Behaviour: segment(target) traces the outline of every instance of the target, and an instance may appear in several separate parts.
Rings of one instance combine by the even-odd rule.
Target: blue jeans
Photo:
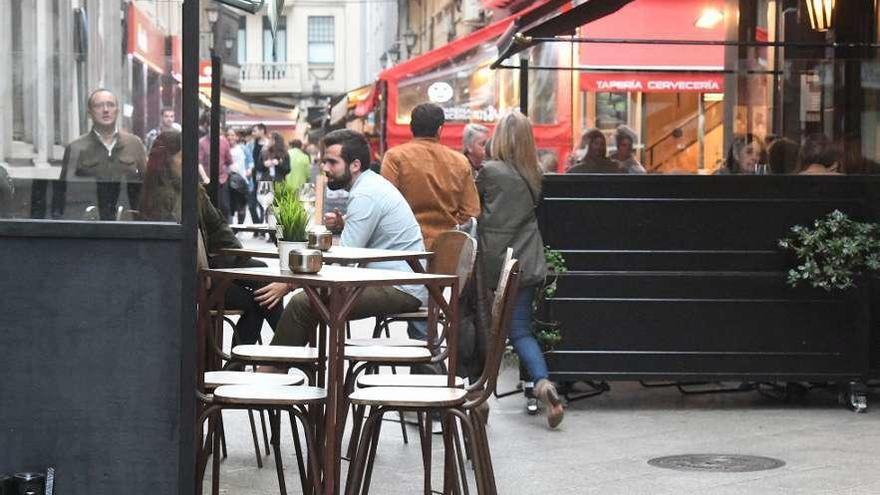
[[[516,298],[509,330],[509,339],[532,381],[536,383],[540,380],[548,378],[548,368],[540,345],[535,338],[532,332],[532,315],[533,311],[532,304],[537,286],[520,287]]]

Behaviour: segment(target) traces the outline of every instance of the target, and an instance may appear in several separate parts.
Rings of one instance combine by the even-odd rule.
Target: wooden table
[[[323,423],[323,435],[318,435],[319,443],[323,443],[322,454],[324,474],[323,494],[327,495],[340,493],[340,466],[342,437],[344,430],[344,368],[345,326],[348,315],[357,297],[368,287],[384,287],[398,285],[425,285],[429,293],[429,307],[436,307],[445,314],[448,325],[446,332],[448,355],[448,386],[453,387],[457,363],[458,281],[457,276],[325,265],[318,274],[299,274],[268,267],[219,269],[202,270],[202,276],[211,278],[212,287],[200,295],[202,318],[207,318],[205,311],[222,304],[224,293],[234,280],[293,283],[304,290],[315,312],[321,320],[318,342],[319,363],[318,386],[327,387],[327,398]],[[199,346],[204,346],[206,324],[200,324]],[[450,301],[446,302],[442,292],[446,286],[451,288]],[[205,354],[200,350],[200,363]],[[419,267],[418,258],[412,258]]]
[[[429,259],[434,253],[427,251],[408,251],[350,247],[338,246],[334,245],[327,251],[322,254],[324,263],[347,265],[362,265],[375,262],[396,261],[406,261],[415,272],[425,272],[420,260]],[[219,250],[219,254],[234,256],[278,259],[278,249],[268,246],[264,248],[228,248]]]

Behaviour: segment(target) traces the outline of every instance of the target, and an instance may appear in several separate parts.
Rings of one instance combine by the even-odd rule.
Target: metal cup
[[[314,274],[320,271],[323,263],[321,250],[312,249],[295,249],[288,255],[289,270],[298,273]]]
[[[311,249],[316,249],[322,251],[328,251],[332,246],[332,233],[328,231],[310,231],[308,234],[308,247]]]
[[[43,495],[45,492],[45,474],[33,472],[26,472],[22,473],[16,473],[14,476],[14,484],[16,491],[16,495]]]

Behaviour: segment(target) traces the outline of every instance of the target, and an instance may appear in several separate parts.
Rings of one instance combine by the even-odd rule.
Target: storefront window
[[[738,19],[725,19],[724,1],[682,0],[672,10],[664,0],[641,0],[579,28],[578,39],[589,41],[572,44],[578,71],[571,73],[578,86],[572,89],[574,121],[581,127],[573,132],[571,158],[564,168],[573,168],[588,155],[590,164],[575,171],[674,174],[857,174],[880,173],[880,111],[880,52],[877,45],[878,8],[865,2],[836,2],[833,30],[818,31],[801,12],[802,2],[741,1]],[[584,147],[591,129],[602,133],[591,155]],[[633,151],[625,160],[615,156],[617,138]],[[597,41],[611,39],[628,40],[627,44]],[[709,9],[718,15],[705,15]]]
[[[141,207],[156,197],[146,198],[149,178],[158,177],[149,173],[148,161],[164,174],[157,181],[179,189],[163,196],[168,215],[149,220],[180,221],[179,167],[175,169],[177,146],[149,153],[145,142],[154,142],[162,130],[179,131],[180,85],[180,50],[173,48],[179,44],[182,0],[121,2],[114,0],[77,1],[71,0],[10,1],[10,11],[0,18],[0,63],[9,69],[0,74],[0,218],[21,218],[114,221],[142,219]]]

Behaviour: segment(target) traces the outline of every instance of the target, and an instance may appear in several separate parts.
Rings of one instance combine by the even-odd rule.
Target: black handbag
[[[229,186],[233,191],[241,193],[246,194],[248,190],[248,184],[247,180],[242,176],[236,172],[229,172],[228,182]]]

